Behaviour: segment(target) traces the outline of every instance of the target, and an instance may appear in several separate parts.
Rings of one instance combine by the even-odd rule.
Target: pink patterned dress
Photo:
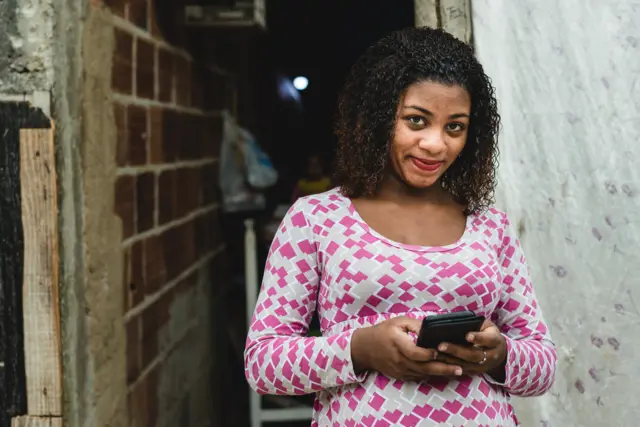
[[[518,426],[509,395],[534,396],[546,392],[555,378],[556,352],[537,304],[520,244],[505,214],[495,209],[469,216],[463,236],[456,243],[442,247],[424,247],[401,244],[381,236],[361,219],[350,200],[335,190],[299,199],[284,218],[271,247],[261,290],[249,332],[245,353],[245,371],[250,387],[262,394],[298,395],[316,392],[312,426]],[[350,355],[350,342],[354,330],[400,315],[421,319],[428,315],[466,309],[481,313],[498,325],[507,340],[508,350],[505,381],[502,385],[484,374],[455,378],[433,377],[420,382],[399,381],[375,372],[355,374]],[[308,325],[317,307],[323,337],[307,337]]]

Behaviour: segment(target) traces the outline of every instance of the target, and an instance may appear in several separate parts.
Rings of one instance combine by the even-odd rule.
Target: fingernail
[[[475,337],[474,336],[473,334],[469,334],[468,336],[468,340],[471,341],[473,341]]]
[[[456,376],[458,376],[462,375],[462,369],[458,368],[456,368],[454,372]]]
[[[437,360],[438,356],[438,352],[436,351],[434,351],[434,354],[433,359],[436,360]]]
[[[444,350],[445,352],[447,348],[446,344],[440,344],[439,346],[439,350],[444,352]]]

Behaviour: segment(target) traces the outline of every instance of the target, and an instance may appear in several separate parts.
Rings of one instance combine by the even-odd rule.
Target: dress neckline
[[[465,244],[468,240],[472,230],[472,225],[475,218],[475,214],[471,214],[466,217],[465,229],[459,239],[451,244],[440,246],[432,246],[412,245],[399,242],[389,238],[381,234],[371,227],[361,216],[353,203],[352,199],[343,195],[339,192],[341,198],[344,198],[348,209],[352,217],[363,230],[375,238],[390,246],[415,252],[446,252],[454,250]]]

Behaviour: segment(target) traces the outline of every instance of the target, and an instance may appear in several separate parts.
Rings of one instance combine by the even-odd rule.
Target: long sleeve
[[[557,356],[555,347],[550,338],[548,328],[544,321],[533,290],[525,257],[518,239],[507,217],[503,213],[502,226],[503,230],[499,258],[503,281],[501,297],[492,319],[501,330],[506,339],[508,350],[506,363],[505,382],[500,384],[487,375],[489,382],[503,386],[510,394],[518,396],[535,396],[543,394],[551,387],[555,378]]]
[[[307,337],[308,327],[316,307],[321,273],[318,258],[317,242],[310,216],[313,206],[303,198],[295,203],[284,218],[270,248],[261,289],[248,334],[245,352],[245,375],[251,387],[260,394],[300,395],[359,381],[352,364],[350,343],[353,331],[326,337]]]

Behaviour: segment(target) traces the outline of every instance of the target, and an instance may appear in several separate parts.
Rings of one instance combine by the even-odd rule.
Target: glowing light
[[[308,86],[308,82],[309,83],[307,78],[303,76],[299,76],[295,78],[294,77],[293,84],[294,86],[297,90],[301,91],[305,90]]]

